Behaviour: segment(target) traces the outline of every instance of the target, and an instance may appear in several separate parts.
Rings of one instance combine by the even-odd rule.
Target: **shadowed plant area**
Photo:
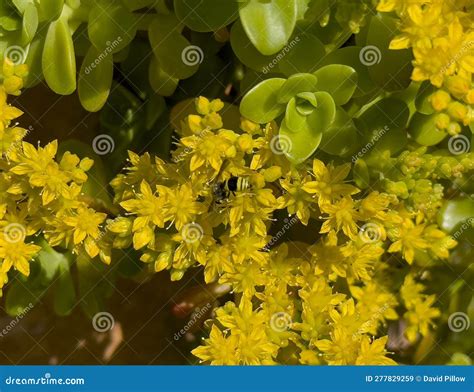
[[[474,0],[461,0],[3,0],[0,9],[0,362],[6,364],[79,364],[322,365],[471,364],[474,347],[474,264],[473,136]]]

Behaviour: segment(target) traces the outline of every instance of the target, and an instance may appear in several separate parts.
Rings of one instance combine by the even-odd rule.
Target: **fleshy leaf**
[[[303,92],[314,92],[318,90],[316,88],[318,79],[314,75],[306,73],[301,73],[290,76],[288,79],[282,86],[278,94],[278,102],[283,103],[289,102],[289,100],[297,94]]]
[[[91,112],[96,112],[102,108],[107,101],[112,83],[113,71],[113,58],[112,54],[105,55],[98,50],[92,45],[83,61],[79,77],[78,92],[81,103],[85,109]]]
[[[179,19],[192,30],[200,32],[207,32],[216,31],[223,27],[232,23],[239,16],[238,6],[238,2],[233,0],[203,0],[199,1],[193,0],[174,0],[174,9]]]
[[[447,132],[436,127],[436,120],[437,114],[425,115],[420,113],[416,113],[411,120],[409,126],[408,131],[414,140],[418,143],[424,146],[433,146],[439,143],[446,138]]]
[[[50,24],[48,30],[45,41],[42,57],[42,66],[44,76],[49,86],[55,93],[63,95],[68,95],[74,92],[76,88],[76,62],[73,43],[70,31],[67,22],[62,18]]]
[[[240,110],[243,116],[257,123],[267,123],[273,120],[285,111],[285,105],[278,102],[278,94],[281,87],[282,87],[286,80],[281,78],[271,78],[263,81],[251,89],[243,98],[240,105]]]
[[[357,72],[351,67],[345,65],[333,64],[321,68],[313,73],[318,79],[317,91],[325,91],[331,94],[337,106],[338,105],[344,105],[352,98],[357,86]]]
[[[338,156],[347,156],[356,151],[361,143],[361,137],[352,119],[342,108],[338,107],[336,113],[334,121],[329,128],[323,135],[320,148],[327,153]]]
[[[249,0],[239,4],[239,8],[240,18],[245,31],[250,40],[259,51],[265,55],[270,55],[274,54],[283,48],[292,34],[296,22],[297,12],[297,0],[275,0],[269,1]]]

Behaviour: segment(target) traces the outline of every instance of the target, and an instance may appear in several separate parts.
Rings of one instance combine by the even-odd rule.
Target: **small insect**
[[[233,176],[228,179],[222,182],[214,183],[213,189],[213,193],[215,201],[218,204],[229,198],[230,194],[235,196],[236,192],[242,192],[250,189],[251,187],[248,179],[240,177]]]

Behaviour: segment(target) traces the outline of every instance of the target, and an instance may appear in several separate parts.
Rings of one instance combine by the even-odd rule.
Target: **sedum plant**
[[[207,364],[242,364],[381,365],[401,363],[469,363],[473,340],[469,322],[474,316],[471,267],[474,205],[471,196],[474,156],[469,147],[472,136],[472,2],[309,0],[175,1],[21,1],[11,0],[0,5],[0,52],[4,51],[0,93],[0,183],[3,190],[0,202],[0,288],[5,290],[6,310],[16,315],[51,291],[56,313],[70,315],[79,302],[90,317],[103,310],[116,276],[136,279],[167,270],[171,280],[178,280],[197,268],[207,285],[194,291],[183,312],[212,304],[212,316],[202,327],[202,343],[189,348],[195,360]],[[12,98],[44,77],[52,91],[68,95],[77,89],[81,103],[88,111],[100,111],[100,128],[112,147],[104,166],[99,148],[72,141],[35,146],[27,141],[28,131],[15,123],[23,112],[11,105]],[[26,56],[19,64],[5,52],[12,47],[21,48]],[[200,57],[197,62],[184,56],[190,46]],[[140,260],[132,268],[126,260]]]

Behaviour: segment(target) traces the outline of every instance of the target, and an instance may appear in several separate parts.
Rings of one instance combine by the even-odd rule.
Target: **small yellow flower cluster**
[[[57,141],[53,141],[44,147],[35,147],[23,140],[28,131],[11,123],[23,113],[7,103],[8,94],[16,94],[23,82],[16,79],[25,74],[24,70],[14,69],[7,59],[3,65],[4,84],[0,86],[0,221],[0,290],[8,280],[9,271],[15,269],[25,276],[29,276],[30,268],[29,263],[41,248],[30,239],[42,234],[51,246],[61,246],[78,252],[83,249],[93,258],[100,253],[104,261],[110,261],[108,254],[100,250],[97,241],[101,235],[101,226],[107,214],[97,212],[89,207],[82,193],[82,186],[88,179],[86,172],[93,166],[93,160],[86,158],[81,160],[75,155],[67,152],[57,161]]]
[[[438,113],[436,124],[438,128],[443,129],[453,135],[461,133],[461,125],[468,126],[474,119],[472,108],[474,102],[474,90],[472,86],[472,74],[474,70],[474,29],[472,21],[472,0],[380,0],[377,10],[381,12],[396,12],[400,18],[400,26],[401,34],[393,39],[390,49],[403,49],[411,47],[415,58],[412,80],[419,81],[429,80],[438,90],[431,95],[430,100],[434,110]]]
[[[140,156],[129,152],[130,166],[112,181],[116,203],[123,208],[124,214],[107,223],[113,248],[131,246],[142,251],[141,261],[152,263],[155,271],[170,269],[172,279],[179,280],[190,267],[204,266],[205,281],[230,285],[237,300],[218,308],[209,338],[193,353],[203,361],[214,364],[326,363],[331,364],[392,364],[385,350],[387,321],[400,318],[395,309],[405,303],[409,338],[427,334],[430,317],[436,317],[436,310],[431,309],[429,315],[413,318],[412,309],[430,308],[433,301],[418,291],[414,302],[408,302],[400,294],[401,282],[390,278],[405,264],[414,280],[427,258],[435,264],[437,259],[447,258],[449,251],[456,243],[436,226],[433,215],[423,214],[411,208],[410,190],[403,199],[384,190],[383,183],[367,192],[349,183],[350,164],[337,165],[314,159],[311,165],[293,166],[275,146],[276,126],[272,123],[261,126],[242,119],[240,131],[225,129],[220,113],[224,106],[220,100],[210,101],[201,97],[196,100],[197,114],[187,116],[178,132],[180,137],[171,163],[146,154]]]

